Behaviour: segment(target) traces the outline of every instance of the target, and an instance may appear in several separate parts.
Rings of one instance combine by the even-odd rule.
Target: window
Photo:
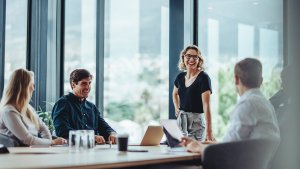
[[[26,68],[26,47],[27,41],[26,37],[27,33],[27,0],[8,0],[10,1],[6,1],[6,8],[5,43],[5,64],[4,83],[6,84],[11,74],[15,69],[20,68]]]
[[[128,132],[130,135],[130,140],[138,140],[142,135],[144,131],[149,124],[159,124],[159,119],[164,118],[168,118],[168,92],[169,88],[168,84],[169,78],[168,66],[169,62],[169,0],[156,0],[152,1],[144,0],[110,0],[105,2],[105,45],[104,72],[104,117],[106,117],[118,132]]]
[[[71,72],[75,69],[83,68],[89,70],[92,75],[94,76],[93,79],[91,90],[88,100],[95,102],[95,93],[96,53],[96,0],[66,0],[65,3],[65,54],[64,87],[65,94],[69,91],[71,91],[69,80],[69,76]]]
[[[212,80],[213,93],[211,101],[212,105],[214,133],[219,139],[226,130],[226,126],[229,119],[229,114],[237,100],[237,95],[233,81],[233,68],[235,63],[243,58],[250,57],[258,58],[263,63],[263,75],[264,81],[261,89],[267,98],[273,95],[280,87],[280,72],[283,66],[283,7],[283,2],[278,0],[272,1],[268,0],[252,1],[244,1],[234,0],[230,1],[216,0],[199,0],[199,32],[199,46],[203,53],[206,61],[206,69]]]

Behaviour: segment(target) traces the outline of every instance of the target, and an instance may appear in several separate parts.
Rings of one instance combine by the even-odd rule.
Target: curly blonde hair
[[[189,49],[192,49],[197,51],[197,54],[199,58],[199,61],[197,67],[200,70],[204,70],[203,63],[204,65],[204,60],[201,54],[201,52],[199,48],[195,45],[190,45],[188,46],[180,52],[179,59],[178,67],[180,71],[185,71],[186,69],[186,67],[184,63],[184,56]]]

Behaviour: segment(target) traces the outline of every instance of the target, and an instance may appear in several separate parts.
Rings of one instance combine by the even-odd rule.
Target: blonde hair
[[[10,78],[4,90],[2,98],[0,103],[0,107],[2,107],[6,105],[11,105],[15,107],[17,111],[24,115],[28,117],[32,123],[34,123],[37,129],[39,129],[39,127],[38,120],[34,114],[34,110],[32,106],[29,103],[31,98],[30,87],[30,82],[34,80],[34,73],[31,71],[26,70],[21,68],[14,71],[10,77]]]
[[[184,63],[184,56],[189,49],[196,50],[197,54],[198,58],[199,56],[199,61],[197,67],[200,70],[204,70],[203,63],[204,65],[204,60],[201,54],[201,52],[199,48],[195,45],[190,45],[188,46],[184,49],[182,50],[180,54],[179,59],[178,67],[180,71],[185,71],[186,69],[186,67]]]

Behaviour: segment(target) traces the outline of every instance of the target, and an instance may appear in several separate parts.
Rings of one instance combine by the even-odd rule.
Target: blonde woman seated
[[[0,107],[0,133],[19,140],[21,142],[26,145],[54,145],[65,144],[66,140],[62,138],[58,138],[53,140],[50,132],[46,125],[42,121],[38,116],[33,107],[29,103],[31,99],[34,88],[34,76],[33,72],[22,69],[18,69],[13,72],[5,89],[1,100]],[[39,133],[42,138],[37,137]]]

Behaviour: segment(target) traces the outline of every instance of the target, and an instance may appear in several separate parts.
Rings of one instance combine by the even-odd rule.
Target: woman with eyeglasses
[[[185,136],[192,137],[200,141],[215,141],[212,131],[211,117],[210,100],[210,96],[212,92],[211,85],[211,81],[208,75],[204,70],[203,65],[204,61],[200,51],[198,47],[194,45],[190,45],[181,51],[179,60],[178,69],[183,72],[178,74],[174,83],[173,94],[173,101],[175,109],[175,114],[177,118],[178,124],[182,131]]]
[[[16,139],[20,141],[23,144],[28,146],[33,145],[56,145],[65,144],[66,140],[62,138],[57,138],[53,140],[50,132],[48,128],[37,115],[33,107],[29,103],[31,99],[34,89],[34,76],[33,72],[23,69],[16,69],[12,74],[4,91],[0,104],[0,133]],[[38,137],[39,134],[42,137]]]

